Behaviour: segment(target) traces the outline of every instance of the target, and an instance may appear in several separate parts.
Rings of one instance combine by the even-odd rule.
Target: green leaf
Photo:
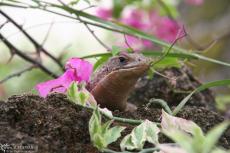
[[[102,150],[106,148],[109,144],[115,141],[121,136],[121,132],[125,129],[125,127],[117,126],[114,127],[109,129],[109,127],[112,123],[113,122],[112,120],[108,121],[102,125],[101,120],[101,115],[99,110],[99,106],[98,108],[97,106],[93,113],[90,119],[89,124],[89,131],[91,140],[95,147],[96,147],[100,150]]]
[[[101,151],[106,147],[106,143],[104,139],[101,135],[96,133],[94,136],[93,141],[94,139],[94,143],[93,143],[95,147]]]
[[[143,148],[144,144],[145,140],[146,142],[147,137],[146,133],[145,130],[146,132],[146,127],[144,121],[143,123],[136,127],[135,127],[131,133],[131,140],[135,147],[136,147],[135,149],[141,150]]]
[[[218,140],[221,136],[223,133],[227,128],[230,124],[229,120],[228,122],[224,122],[215,127],[208,132],[207,134],[203,145],[204,145],[203,148],[202,153],[209,153],[214,147]]]
[[[192,121],[184,119],[179,117],[175,117],[171,115],[170,115],[163,110],[162,111],[162,115],[161,126],[164,131],[166,131],[170,132],[172,130],[176,130],[186,132],[192,134],[193,134],[194,128],[200,129],[200,132],[202,132],[202,131],[198,125]]]
[[[106,134],[106,133],[108,130],[113,121],[114,120],[110,120],[108,121],[101,126],[101,132],[102,134]]]
[[[175,129],[174,130],[170,130],[170,131],[163,130],[163,132],[164,134],[175,142],[177,143],[189,153],[196,153],[193,146],[192,145],[192,137],[186,133]]]
[[[129,134],[130,135],[126,135],[122,140],[120,144],[120,147],[123,152],[125,149],[131,150],[134,150],[136,148],[132,141],[131,140],[131,135]]]
[[[173,51],[175,52],[169,52],[167,55],[167,57],[176,57],[184,59],[188,59],[201,60],[208,62],[214,63],[217,64],[226,66],[230,67],[230,63],[228,63],[217,60],[200,55],[195,53],[189,52]],[[147,51],[143,51],[142,53],[146,56],[161,56],[164,54],[160,51],[149,50]],[[111,53],[100,53],[98,54],[88,55],[80,58],[83,58],[81,59],[89,58],[93,58],[103,56],[111,56]]]
[[[212,87],[223,86],[230,85],[230,79],[225,79],[227,80],[220,80],[207,83],[206,83],[202,85],[197,88],[182,100],[173,111],[173,115],[175,116],[184,106],[188,101],[194,93],[199,92],[208,88]]]
[[[97,61],[94,65],[93,69],[94,71],[98,68],[102,66],[102,64],[104,64],[109,58],[109,56],[102,56],[101,58],[97,60]]]
[[[145,121],[146,129],[146,138],[148,142],[156,145],[158,144],[158,134],[160,131],[156,124],[148,120]]]
[[[204,142],[205,138],[204,134],[200,127],[196,127],[194,128],[192,134],[193,132],[193,140],[191,145],[194,146],[194,150],[197,152],[202,152]]]
[[[158,134],[160,130],[159,129],[156,124],[148,120],[145,120],[145,121],[133,129],[131,133],[124,137],[120,144],[121,150],[126,150],[124,149],[132,150],[136,149],[139,150],[143,149],[143,148],[145,141],[147,141],[154,144],[158,144]]]
[[[87,99],[89,98],[89,94],[85,93],[81,91],[80,93],[79,91],[78,98],[79,96],[79,100],[81,104],[81,105],[85,106],[86,104]]]
[[[78,92],[78,87],[76,82],[72,82],[70,86],[67,91],[67,95],[68,99],[69,99],[74,102],[76,102],[78,99],[78,94],[77,96]]]
[[[121,133],[125,128],[126,127],[117,126],[110,128],[105,134],[105,141],[107,145],[111,143],[116,141],[121,135]]]
[[[162,69],[163,68],[168,68],[173,67],[180,68],[181,66],[180,62],[179,62],[178,58],[170,57],[166,57],[160,61],[155,65],[154,64],[154,68]]]
[[[96,134],[100,134],[101,132],[101,116],[98,108],[97,106],[93,113],[90,119],[89,124],[89,131],[91,139],[91,141],[95,142],[93,141],[95,141],[94,139],[94,135]]]
[[[118,55],[119,52],[122,51],[122,48],[118,46],[112,46],[112,51],[111,49],[112,56],[114,56]]]
[[[162,100],[164,99],[158,99],[152,98],[148,101],[150,102],[145,106],[148,107],[150,106],[148,105],[155,104],[159,104],[164,110],[165,111],[169,114],[172,115],[172,112],[166,101]]]

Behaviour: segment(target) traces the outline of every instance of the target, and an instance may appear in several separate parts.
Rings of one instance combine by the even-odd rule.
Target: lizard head
[[[129,53],[123,52],[118,55],[114,57],[110,58],[110,59],[107,64],[109,73],[110,72],[118,73],[121,75],[126,76],[139,77],[145,73],[149,68],[150,67],[151,59],[146,57],[141,54],[135,53]]]

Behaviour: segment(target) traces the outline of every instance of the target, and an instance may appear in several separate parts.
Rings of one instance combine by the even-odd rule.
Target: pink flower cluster
[[[153,11],[151,11],[147,12],[142,10],[137,9],[133,9],[126,13],[128,14],[124,14],[121,21],[125,24],[134,27],[154,36],[165,41],[169,42],[173,42],[176,38],[176,36],[180,28],[177,23],[173,20],[172,20],[165,16],[160,16],[157,12]],[[137,38],[132,36],[127,36],[127,40],[130,45],[134,45],[138,44],[142,48],[152,48],[153,46],[152,42],[151,42],[147,40],[141,40]]]
[[[176,22],[165,16],[160,16],[156,11],[150,10],[152,11],[147,11],[134,8],[136,9],[124,9],[126,10],[122,12],[122,15],[120,19],[119,19],[122,23],[138,29],[147,33],[153,35],[158,38],[168,42],[173,42],[176,38],[177,33],[180,28]],[[141,39],[131,36],[127,36],[126,38],[128,43],[131,47],[135,49],[152,48],[154,47],[151,41]],[[103,19],[108,20],[112,18],[112,10],[108,10],[104,8],[99,8],[97,12],[97,16]]]
[[[35,89],[39,92],[40,96],[45,97],[51,92],[56,92],[65,93],[73,81],[80,82],[84,82],[82,81],[88,82],[90,78],[91,74],[93,70],[93,65],[88,62],[78,58],[72,58],[70,59],[69,59],[65,66],[66,70],[65,73],[58,78],[53,80],[50,80],[46,82],[41,83],[36,85]]]

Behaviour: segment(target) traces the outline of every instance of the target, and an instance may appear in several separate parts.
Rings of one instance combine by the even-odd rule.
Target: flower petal
[[[99,8],[96,10],[96,15],[102,19],[107,20],[111,19],[112,18],[112,14],[113,10],[109,8],[101,8],[103,7]]]
[[[71,82],[76,80],[75,76],[74,75],[74,71],[72,70],[67,70],[63,75],[56,79],[47,81],[42,83],[37,84],[35,88],[38,91],[40,96],[45,97],[51,92],[54,92],[65,93],[67,89],[71,83]]]
[[[92,64],[87,61],[85,61],[79,58],[71,58],[71,59],[67,61],[66,66],[65,66],[67,70],[70,69],[74,70],[75,74],[75,78],[76,80],[74,81],[80,81],[78,82],[84,81],[88,82],[92,73],[93,69],[93,68]]]

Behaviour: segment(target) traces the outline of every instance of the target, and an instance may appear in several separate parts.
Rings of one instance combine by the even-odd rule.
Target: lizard
[[[110,110],[131,111],[136,110],[136,106],[130,103],[127,103],[127,101],[129,94],[134,88],[137,81],[149,68],[152,60],[139,53],[131,53],[121,52],[120,54],[112,57],[99,68],[93,75],[90,81],[87,86],[87,88],[94,97],[97,102],[102,108],[106,107]]]

